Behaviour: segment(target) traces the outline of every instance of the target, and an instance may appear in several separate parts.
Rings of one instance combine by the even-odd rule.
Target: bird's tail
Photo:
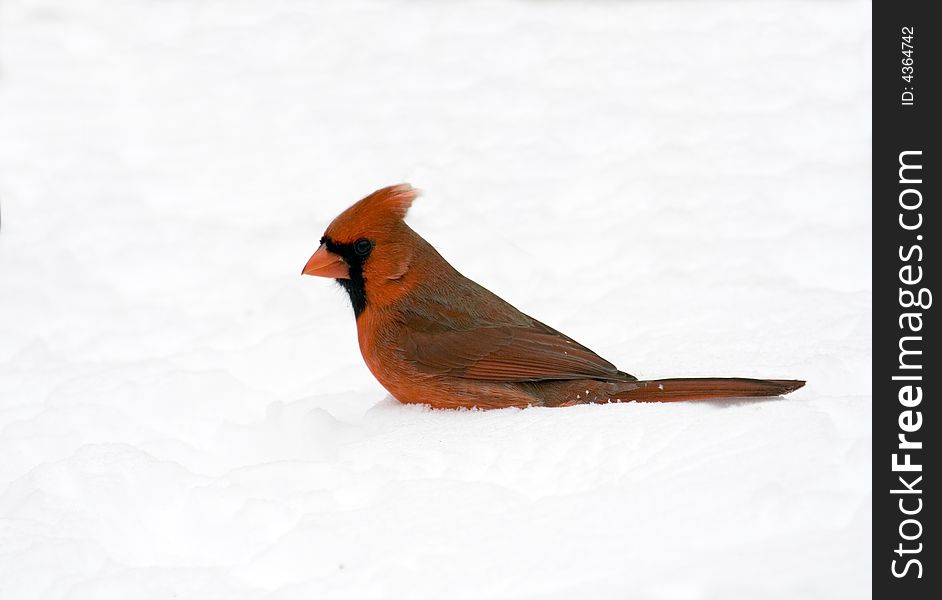
[[[800,380],[771,380],[740,378],[675,378],[671,379],[630,381],[619,385],[619,389],[612,394],[611,401],[626,402],[669,402],[726,398],[771,397],[787,394],[804,386],[805,382]]]

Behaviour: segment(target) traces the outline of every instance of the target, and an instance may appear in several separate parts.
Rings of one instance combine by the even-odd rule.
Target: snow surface
[[[870,4],[861,2],[317,3],[304,1],[4,0],[0,13],[0,599],[585,598],[679,599],[858,598],[870,596],[871,476]],[[640,377],[730,375],[806,378],[808,386],[784,400],[448,412],[397,404],[372,378],[359,358],[351,309],[337,285],[298,274],[331,217],[372,189],[402,180],[425,189],[408,221],[464,273]]]

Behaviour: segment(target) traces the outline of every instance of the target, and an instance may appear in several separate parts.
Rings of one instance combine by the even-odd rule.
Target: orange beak
[[[349,279],[349,270],[347,265],[341,257],[328,251],[325,245],[322,244],[307,262],[301,274],[339,279]]]

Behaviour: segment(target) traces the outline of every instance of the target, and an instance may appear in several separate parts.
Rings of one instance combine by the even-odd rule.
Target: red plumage
[[[486,289],[460,274],[427,242],[403,222],[417,191],[404,184],[380,189],[344,211],[328,226],[319,248],[305,266],[302,273],[335,278],[348,291],[356,316],[360,349],[367,366],[382,385],[400,402],[428,404],[438,408],[476,407],[485,408],[549,406],[628,401],[659,402],[719,398],[777,396],[804,386],[804,381],[733,378],[703,378],[638,381],[578,342],[525,314]]]

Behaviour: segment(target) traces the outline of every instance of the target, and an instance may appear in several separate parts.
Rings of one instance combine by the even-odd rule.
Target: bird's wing
[[[434,327],[429,330],[414,322],[403,328],[401,343],[406,359],[414,363],[419,370],[432,374],[447,375],[467,379],[514,382],[551,380],[594,379],[628,381],[635,379],[585,347],[535,320],[531,325],[495,325],[456,330],[444,330]]]

